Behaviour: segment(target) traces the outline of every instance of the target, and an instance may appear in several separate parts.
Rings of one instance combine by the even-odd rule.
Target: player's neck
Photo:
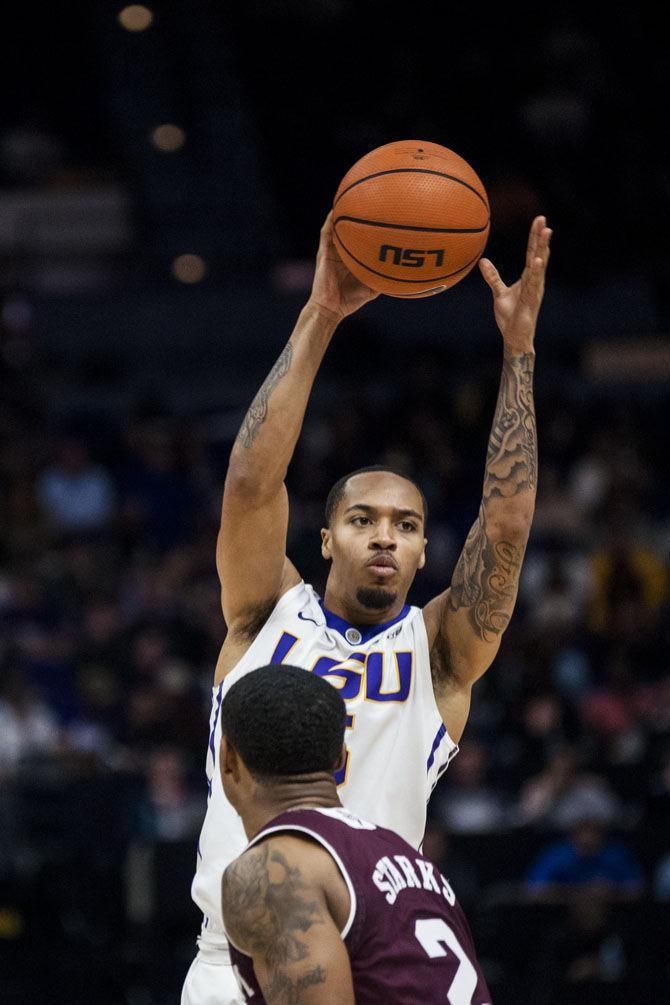
[[[382,624],[392,621],[400,615],[405,604],[405,597],[396,597],[388,607],[381,609],[370,609],[359,602],[356,598],[341,593],[329,578],[324,592],[323,603],[326,609],[354,626],[362,626]]]
[[[250,840],[275,818],[285,812],[299,809],[316,808],[333,808],[341,805],[333,776],[324,772],[290,777],[278,783],[266,786],[259,785],[255,790],[253,802],[241,813],[245,831]]]

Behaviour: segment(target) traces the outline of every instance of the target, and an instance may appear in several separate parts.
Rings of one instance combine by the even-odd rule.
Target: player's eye
[[[358,526],[365,526],[367,525],[372,521],[366,516],[359,515],[352,518],[352,523]]]
[[[410,521],[402,521],[400,525],[401,529],[406,532],[416,531],[416,525]]]

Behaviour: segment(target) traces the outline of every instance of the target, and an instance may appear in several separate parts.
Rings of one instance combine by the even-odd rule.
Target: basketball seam
[[[451,273],[440,276],[428,278],[406,279],[383,273],[371,268],[351,253],[337,233],[334,227],[333,232],[335,237],[349,257],[368,271],[382,278],[388,279],[400,283],[437,283],[441,280],[453,277],[474,264],[482,254],[479,252],[468,262],[465,265]]]
[[[394,229],[435,233],[456,234],[471,234],[482,233],[488,229],[489,225],[489,220],[484,227],[474,228],[439,228],[396,224],[358,218],[350,216],[338,216],[334,222],[334,226],[341,222],[345,221],[359,223],[365,225]]]
[[[370,174],[352,183],[335,199],[334,207],[344,195],[354,187],[368,180],[390,174],[407,173],[422,173],[441,177],[449,179],[465,187],[474,193],[486,207],[487,211],[489,211],[488,201],[470,184],[455,176],[446,173],[428,169],[404,168],[399,168],[395,169],[390,169]]]
[[[386,295],[402,298],[419,297],[443,290],[445,286],[437,286],[423,291],[418,291],[410,293],[387,293]]]

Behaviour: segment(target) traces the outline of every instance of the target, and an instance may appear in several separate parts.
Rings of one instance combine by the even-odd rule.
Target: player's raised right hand
[[[335,246],[333,236],[332,211],[326,218],[320,233],[320,241],[316,261],[316,268],[310,300],[336,315],[341,319],[353,313],[380,294],[370,289],[356,279],[343,263]]]

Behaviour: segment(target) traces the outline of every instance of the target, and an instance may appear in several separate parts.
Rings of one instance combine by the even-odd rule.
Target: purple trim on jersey
[[[286,655],[293,647],[298,640],[298,637],[287,632],[284,631],[270,659],[270,663],[282,663]]]
[[[427,762],[427,771],[430,770],[434,762],[436,752],[446,733],[446,728],[444,724],[442,724],[437,733],[432,745],[430,753]]]
[[[347,642],[346,635],[346,631],[353,628],[360,633],[361,637],[356,644],[366,643],[406,617],[410,612],[411,608],[409,605],[405,605],[399,615],[395,618],[385,623],[374,625],[360,626],[362,625],[354,625],[325,608],[323,601],[319,599],[319,604],[323,612],[328,627],[335,630],[344,637]]]
[[[215,764],[216,761],[216,757],[214,741],[215,733],[222,702],[222,695],[223,681],[219,686],[217,696],[217,705],[208,744]],[[211,790],[211,780],[210,782],[210,792]]]

